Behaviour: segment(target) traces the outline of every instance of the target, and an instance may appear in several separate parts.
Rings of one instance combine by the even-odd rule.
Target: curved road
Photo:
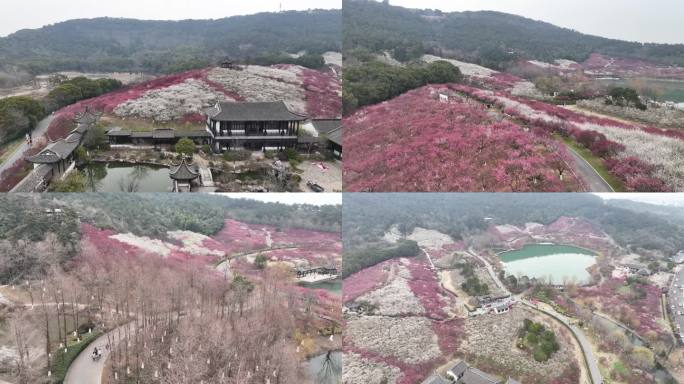
[[[592,346],[586,337],[583,331],[574,325],[564,316],[550,309],[543,309],[525,300],[520,300],[524,305],[546,314],[552,317],[570,329],[573,334],[578,341],[584,355],[585,361],[590,373],[591,379],[593,384],[603,384],[603,379],[598,366],[597,361],[593,353]]]
[[[0,166],[0,174],[10,167],[18,160],[22,157],[29,148],[28,144],[24,141],[22,145],[17,148]],[[52,114],[47,117],[39,122],[32,132],[32,136],[34,140],[35,140],[42,136],[46,131],[52,121],[53,121],[56,115]]]
[[[573,158],[574,169],[586,184],[587,192],[616,192],[597,171],[583,158],[572,148],[566,145],[566,147]]]
[[[526,306],[541,312],[559,321],[569,329],[570,329],[581,347],[591,378],[593,384],[602,384],[603,380],[591,344],[586,337],[583,331],[571,323],[568,318],[555,311],[551,308],[541,308],[525,300],[516,297],[516,299]],[[468,252],[483,262],[491,277],[498,287],[510,295],[510,293],[499,279],[490,263],[471,249]]]
[[[108,342],[107,335],[115,336],[120,329],[123,332],[126,326],[132,327],[134,324],[128,324],[113,330],[108,333],[101,336],[84,349],[70,365],[63,384],[101,384],[104,369],[112,349],[105,349]],[[94,362],[91,357],[92,352],[95,346],[102,350],[102,356],[98,362]],[[117,339],[112,337],[114,347],[117,343]]]

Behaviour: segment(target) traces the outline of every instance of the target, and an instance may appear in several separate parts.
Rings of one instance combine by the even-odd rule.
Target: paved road
[[[507,288],[499,279],[494,270],[492,265],[484,258],[479,256],[472,248],[468,250],[469,253],[477,258],[485,264],[486,268],[490,275],[493,280],[499,288],[501,290],[508,295],[511,295],[510,291]]]
[[[615,192],[611,186],[600,176],[596,170],[573,149],[568,146],[566,147],[573,158],[574,171],[578,174],[587,185],[588,192]]]
[[[13,165],[16,161],[20,159],[29,148],[28,144],[23,141],[22,145],[17,148],[0,166],[0,174]],[[55,116],[51,115],[40,121],[36,127],[33,131],[32,136],[34,140],[35,140],[44,134]]]
[[[681,266],[675,275],[668,293],[668,304],[669,308],[675,328],[674,330],[681,343],[684,343],[684,266]]]
[[[525,300],[520,300],[523,304],[553,317],[570,329],[578,341],[584,355],[586,364],[587,364],[591,378],[593,384],[603,384],[603,379],[598,366],[597,361],[593,353],[592,346],[581,329],[572,324],[566,317],[549,308],[541,308],[538,306]]]
[[[555,311],[551,308],[543,309],[527,301],[517,297],[520,302],[527,306],[542,312],[555,318],[569,328],[578,340],[590,373],[593,384],[603,384],[603,379],[598,366],[596,358],[594,356],[591,344],[585,336],[583,331],[572,324],[566,317]],[[510,293],[505,286],[500,280],[496,274],[491,264],[484,258],[480,256],[473,250],[469,248],[468,252],[476,257],[484,263],[490,275],[499,288],[510,295]]]
[[[64,382],[66,384],[101,384],[105,365],[111,352],[111,347],[108,351],[105,347],[108,341],[107,333],[97,339],[92,343],[83,351],[79,355],[70,366],[67,372]],[[94,362],[91,357],[92,352],[96,345],[102,352],[102,357],[98,362]],[[109,332],[110,335],[115,336],[119,329],[123,332],[126,326],[133,327],[133,324],[128,324]],[[116,344],[116,337],[112,337],[114,347]]]

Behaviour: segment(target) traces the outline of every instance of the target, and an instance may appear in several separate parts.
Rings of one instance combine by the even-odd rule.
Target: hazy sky
[[[647,203],[662,205],[673,205],[684,206],[684,194],[680,193],[595,193],[604,199],[624,199]]]
[[[684,43],[684,26],[682,22],[684,14],[684,1],[680,0],[573,0],[569,1],[553,0],[390,0],[390,4],[412,8],[429,9],[439,9],[444,11],[493,10],[515,14],[534,19],[577,30],[584,33],[632,41],[668,43]]]
[[[334,205],[342,204],[342,193],[226,193],[221,195],[233,198],[242,198],[268,202],[278,202],[286,204]]]
[[[316,8],[325,9],[341,8],[341,0],[193,0],[117,0],[113,1],[91,0],[1,0],[0,23],[0,36],[5,36],[18,30],[28,28],[39,28],[45,25],[76,18],[92,18],[102,16],[162,20],[199,19],[216,19],[236,15],[254,14],[260,12],[273,12],[278,11],[281,3],[283,10],[303,10]]]

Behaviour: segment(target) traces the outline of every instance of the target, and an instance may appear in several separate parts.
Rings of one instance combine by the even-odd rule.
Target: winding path
[[[542,308],[526,300],[516,297],[516,299],[526,306],[550,316],[560,322],[570,330],[578,342],[581,348],[593,384],[603,384],[603,378],[600,372],[595,355],[594,357],[592,346],[581,329],[572,324],[570,320],[551,308]],[[483,262],[491,277],[500,289],[509,294],[510,293],[497,276],[491,264],[484,258],[479,255],[470,248],[469,253]]]
[[[592,346],[581,329],[572,324],[568,318],[551,309],[544,309],[537,306],[536,305],[525,300],[521,300],[521,303],[529,307],[552,317],[556,320],[560,322],[570,330],[578,341],[583,353],[586,365],[588,367],[591,378],[593,384],[603,384],[603,378],[599,369],[596,358],[593,353]]]
[[[566,145],[566,147],[573,158],[574,169],[581,177],[586,184],[587,192],[616,192],[605,179],[596,171],[594,167],[590,164],[572,148]]]
[[[8,156],[6,160],[0,165],[0,174],[9,168],[18,160],[23,157],[26,152],[28,151],[29,147],[27,143],[23,142],[12,154]],[[56,115],[49,115],[44,119],[39,122],[32,132],[32,136],[35,140],[42,136],[47,130],[50,124],[54,119]]]
[[[106,346],[108,342],[108,335],[111,336],[113,347],[117,345],[116,333],[119,331],[124,331],[126,327],[133,327],[133,323],[119,327],[113,330],[108,333],[101,336],[94,341],[85,349],[79,354],[69,367],[64,382],[66,384],[101,384],[104,370],[112,348],[107,349]],[[92,360],[91,356],[94,346],[102,350],[102,356],[100,360],[96,362]]]

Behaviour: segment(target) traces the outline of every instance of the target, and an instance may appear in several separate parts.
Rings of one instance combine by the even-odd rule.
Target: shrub
[[[189,156],[190,156],[196,152],[196,146],[194,142],[190,139],[188,138],[182,138],[176,143],[175,148],[175,152]]]
[[[85,192],[86,188],[86,176],[80,171],[74,171],[67,175],[64,179],[56,181],[51,184],[49,188],[51,192]]]
[[[235,150],[231,151],[227,151],[223,153],[223,156],[224,160],[233,162],[236,161],[245,161],[250,159],[252,154],[250,151],[242,150]]]
[[[298,151],[292,148],[286,148],[284,152],[288,161],[291,162],[299,162],[300,160],[300,155]]]
[[[266,267],[268,260],[266,256],[262,254],[260,254],[256,256],[254,263],[255,267],[259,269],[263,269]]]

